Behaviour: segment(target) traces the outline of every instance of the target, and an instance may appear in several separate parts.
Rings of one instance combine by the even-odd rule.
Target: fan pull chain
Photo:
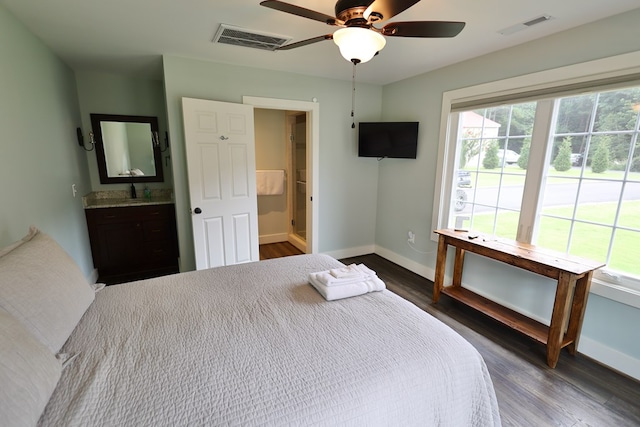
[[[351,128],[355,130],[355,118],[354,120],[355,112],[355,95],[356,89],[355,85],[356,75],[356,65],[361,61],[357,59],[352,59],[353,66],[352,81],[352,108],[351,112],[352,122]]]

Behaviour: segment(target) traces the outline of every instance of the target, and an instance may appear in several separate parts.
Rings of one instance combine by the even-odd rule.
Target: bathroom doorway
[[[256,145],[256,170],[276,170],[283,169],[285,174],[285,195],[258,196],[259,243],[264,244],[285,243],[293,246],[304,253],[318,253],[318,217],[319,205],[314,196],[319,193],[319,104],[314,97],[313,102],[293,100],[243,96],[243,103],[254,106]]]
[[[307,113],[303,111],[268,109],[254,109],[254,123],[256,139],[255,147],[258,229],[261,258],[266,245],[288,245],[293,253],[308,253],[308,226],[311,220],[308,216],[307,199],[308,192],[307,165],[308,158]]]

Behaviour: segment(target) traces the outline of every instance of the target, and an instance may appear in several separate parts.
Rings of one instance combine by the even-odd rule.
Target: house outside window
[[[606,263],[606,267],[596,273],[609,282],[640,291],[640,85],[580,94],[461,110],[450,114],[450,143],[455,143],[455,165],[448,200],[442,200],[449,205],[446,227],[470,229],[489,235],[512,239]]]

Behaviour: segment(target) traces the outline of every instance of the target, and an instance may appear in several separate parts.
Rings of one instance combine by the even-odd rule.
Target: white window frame
[[[456,149],[457,141],[452,136],[450,131],[456,124],[457,115],[450,114],[454,104],[481,102],[486,99],[500,97],[512,97],[517,103],[519,94],[542,92],[549,93],[549,89],[557,87],[559,92],[564,87],[640,74],[640,51],[616,56],[539,72],[507,79],[449,91],[443,93],[434,200],[432,220],[432,230],[446,228],[450,217],[452,188],[456,166]],[[622,279],[605,273],[597,275],[592,282],[591,292],[640,309],[640,291],[629,285]],[[532,140],[529,166],[542,175],[546,166],[544,160],[548,143],[546,135],[533,135]],[[548,115],[545,120],[551,123],[553,111],[553,101],[540,101],[535,115],[541,114]],[[524,199],[539,205],[540,187],[545,182],[540,182],[537,188],[531,187],[536,194],[524,195]],[[529,241],[534,230],[529,226],[527,230],[518,230],[518,240]],[[437,242],[437,235],[432,233],[431,239]],[[544,139],[536,143],[535,137]],[[531,209],[527,212],[537,212],[537,209]],[[527,221],[530,225],[535,222]]]

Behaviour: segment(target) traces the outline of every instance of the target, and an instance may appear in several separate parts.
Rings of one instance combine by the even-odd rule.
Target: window
[[[450,114],[450,143],[455,142],[453,173],[445,202],[450,207],[442,212],[449,212],[439,224],[453,228],[469,228],[483,233],[517,240],[607,263],[601,273],[605,279],[640,291],[640,172],[640,85],[584,94],[462,110]]]
[[[527,151],[530,144],[536,108],[536,103],[525,103],[461,112],[459,116],[458,141],[457,147],[459,168],[457,172],[458,182],[455,191],[454,209],[455,213],[455,228],[469,228],[486,233],[515,239],[523,194],[526,174],[526,157],[519,154]]]

